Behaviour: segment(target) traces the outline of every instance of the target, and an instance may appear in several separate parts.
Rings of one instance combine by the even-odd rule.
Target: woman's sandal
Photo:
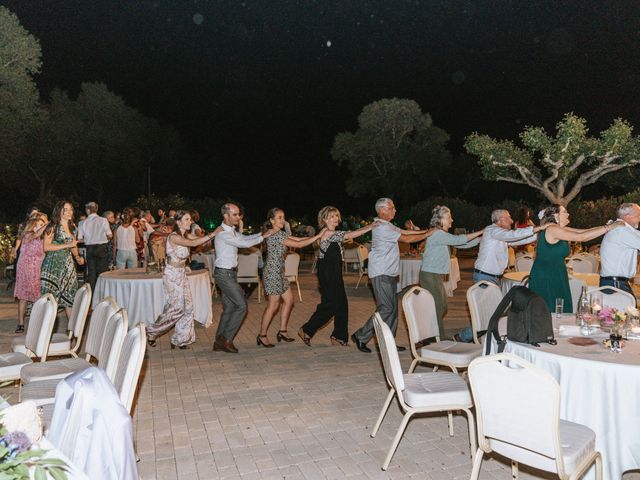
[[[341,346],[346,347],[348,346],[348,342],[339,339],[334,336],[331,336],[330,338],[332,346]]]
[[[148,346],[153,347],[157,346],[156,345],[156,340],[154,339],[150,339],[148,336],[147,338],[147,342]]]
[[[300,328],[298,332],[298,335],[307,346],[311,346],[310,342],[311,338],[311,337],[306,334],[303,329],[304,328]]]
[[[288,333],[287,330],[279,330],[276,337],[278,342],[283,341],[287,342],[291,342],[295,341],[295,339],[287,336],[286,334]]]
[[[24,325],[18,325],[15,330],[15,333],[24,333],[25,329],[24,330]]]

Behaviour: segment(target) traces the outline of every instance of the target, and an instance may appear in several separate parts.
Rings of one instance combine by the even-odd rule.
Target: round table
[[[163,311],[165,298],[163,289],[162,274],[147,274],[144,269],[122,269],[103,273],[98,278],[92,302],[94,307],[102,299],[108,296],[112,296],[118,305],[127,309],[130,327],[142,322],[146,325],[152,324]],[[212,323],[212,307],[211,290],[208,270],[200,270],[187,273],[193,301],[195,320],[207,327]]]
[[[607,334],[591,337],[598,343],[588,346],[581,346],[570,343],[571,336],[563,336],[562,329],[556,334],[557,346],[543,344],[539,347],[508,341],[505,350],[527,360],[552,375],[560,385],[560,418],[588,426],[596,432],[596,447],[603,455],[604,479],[620,479],[623,472],[640,468],[640,342],[628,340],[621,354],[612,352],[601,343]],[[575,325],[575,316],[563,315],[559,322]],[[566,333],[575,335],[575,327]],[[590,478],[594,478],[594,469],[592,469]]]
[[[407,287],[408,286],[419,284],[419,275],[422,263],[422,257],[402,256],[400,260],[400,271],[398,285],[398,292]],[[450,260],[450,273],[447,280],[444,284],[448,296],[452,296],[461,278],[459,264],[457,257],[452,257]]]

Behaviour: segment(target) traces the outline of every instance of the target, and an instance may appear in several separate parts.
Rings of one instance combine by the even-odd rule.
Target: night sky
[[[56,86],[76,95],[81,82],[102,81],[135,108],[177,128],[188,150],[187,175],[169,188],[188,196],[233,197],[260,211],[277,204],[296,214],[312,211],[329,202],[346,209],[370,213],[370,199],[350,200],[344,192],[344,174],[328,155],[336,133],[355,129],[357,116],[365,105],[381,98],[414,98],[452,138],[449,149],[458,154],[465,135],[475,131],[512,139],[527,123],[551,128],[569,110],[586,118],[593,132],[606,128],[619,115],[640,127],[640,113],[635,103],[640,89],[640,1],[574,1],[411,1],[397,0],[279,1],[275,0],[161,1],[2,1],[41,42],[44,68],[37,80],[44,98]],[[494,200],[501,189],[493,188],[486,198]]]

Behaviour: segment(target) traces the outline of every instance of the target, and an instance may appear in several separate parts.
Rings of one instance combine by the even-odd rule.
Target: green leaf
[[[49,473],[53,478],[55,480],[68,480],[68,478],[66,474],[63,470],[56,467],[51,467],[53,468],[49,469]]]
[[[36,466],[34,470],[34,480],[46,480],[46,474],[44,470],[41,466]]]

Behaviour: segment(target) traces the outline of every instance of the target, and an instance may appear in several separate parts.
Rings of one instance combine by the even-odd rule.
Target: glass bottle
[[[592,315],[590,302],[588,293],[587,292],[587,287],[583,285],[581,292],[578,303],[578,312],[577,316],[580,327],[580,331],[582,335],[591,335],[590,323],[592,319]]]

